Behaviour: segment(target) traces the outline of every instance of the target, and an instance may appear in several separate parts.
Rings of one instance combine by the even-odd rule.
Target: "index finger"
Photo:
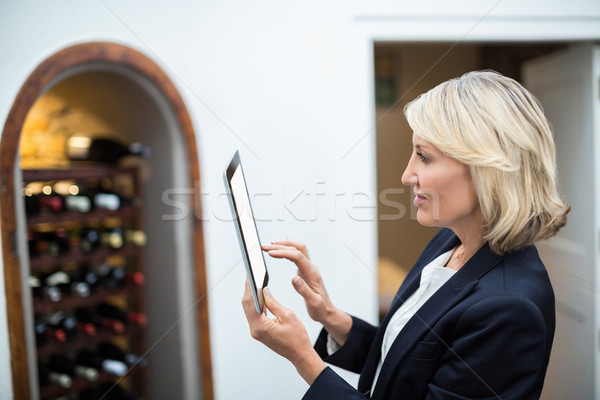
[[[318,278],[318,275],[316,267],[313,264],[301,251],[296,248],[292,247],[282,247],[280,248],[272,249],[268,251],[270,256],[276,258],[284,258],[294,262],[298,269],[300,275],[306,278],[305,280],[311,281]]]
[[[307,259],[311,259],[310,258],[307,247],[304,243],[295,240],[289,239],[283,239],[285,240],[281,240],[272,242],[274,244],[279,244],[293,247],[300,251]]]

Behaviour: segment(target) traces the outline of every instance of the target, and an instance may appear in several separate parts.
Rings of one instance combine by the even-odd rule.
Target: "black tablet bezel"
[[[231,185],[231,180],[238,167],[242,173],[242,178],[249,201],[248,201],[253,218],[253,225],[260,243],[260,238],[254,217],[254,213],[251,202],[243,169],[238,151],[236,151],[224,173],[225,181],[229,196],[232,213],[234,217],[236,230],[240,246],[244,254],[243,259],[246,267],[246,271],[249,281],[256,309],[259,314],[263,312],[264,308],[264,300],[262,290],[258,291],[250,259],[249,250],[246,246],[246,242],[244,238],[244,234],[239,217],[238,209]],[[264,256],[261,251],[261,255],[265,269],[265,276],[261,287],[264,288],[268,285],[269,276]]]

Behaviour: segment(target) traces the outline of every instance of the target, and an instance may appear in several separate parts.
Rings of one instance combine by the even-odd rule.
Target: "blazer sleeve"
[[[327,339],[328,333],[324,328],[321,332],[315,344],[314,348],[323,360],[328,363],[356,373],[360,373],[368,355],[373,340],[377,331],[376,327],[356,317],[352,317],[352,326],[347,339],[343,346],[339,350],[328,356],[327,347]]]
[[[355,400],[363,400],[367,397],[353,387],[337,374],[328,366],[316,379],[302,398],[304,400],[330,400],[334,399]]]
[[[343,346],[337,351],[329,356],[326,347],[328,332],[323,329],[320,334],[315,344],[315,349],[325,362],[359,374],[369,352],[371,345],[377,331],[377,328],[356,317],[352,317],[353,323],[347,339]],[[328,366],[315,380],[303,397],[303,400],[320,400],[343,399],[352,400],[365,399],[366,397],[348,383],[331,369]]]
[[[467,309],[457,324],[453,342],[444,344],[449,348],[429,383],[427,399],[480,399],[484,398],[521,399],[539,399],[547,359],[546,326],[540,310],[529,300],[516,296],[499,296],[489,298],[473,305]],[[498,370],[497,365],[511,365],[510,371]]]

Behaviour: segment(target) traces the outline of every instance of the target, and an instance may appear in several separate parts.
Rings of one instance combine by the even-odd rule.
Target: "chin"
[[[420,225],[427,227],[442,227],[447,226],[442,223],[440,219],[435,219],[432,214],[421,209],[419,209],[417,213],[416,218]]]
[[[436,223],[430,215],[424,215],[423,216],[421,212],[417,212],[417,220],[421,225],[429,227],[436,226]]]

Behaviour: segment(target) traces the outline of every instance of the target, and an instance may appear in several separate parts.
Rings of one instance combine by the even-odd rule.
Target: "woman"
[[[378,328],[343,312],[331,303],[316,266],[311,262],[304,246],[288,239],[263,247],[272,257],[289,259],[297,265],[300,274],[292,280],[294,287],[304,299],[310,316],[324,327],[313,349],[304,327],[293,312],[283,307],[265,290],[266,305],[276,319],[255,313],[248,287],[242,301],[252,336],[291,361],[310,386],[305,399],[446,399],[539,399],[542,388],[555,328],[554,295],[548,276],[533,243],[552,236],[565,224],[569,207],[557,194],[554,145],[551,130],[538,102],[517,82],[494,72],[482,71],[469,73],[441,84],[407,105],[404,112],[413,131],[413,152],[402,178],[403,184],[413,186],[419,224],[442,228],[426,247],[400,288],[388,314]],[[361,374],[357,391],[326,366],[326,362]]]

